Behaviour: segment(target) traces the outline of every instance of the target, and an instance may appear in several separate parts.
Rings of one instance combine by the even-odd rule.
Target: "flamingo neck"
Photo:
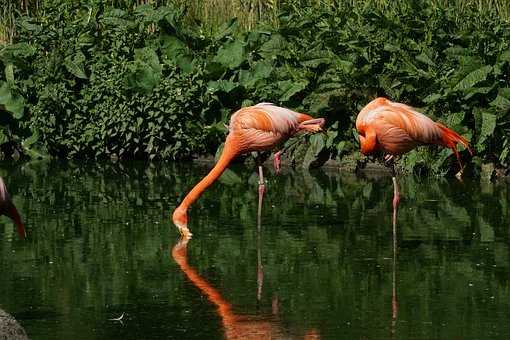
[[[185,197],[182,202],[176,210],[186,212],[190,205],[191,205],[201,196],[203,192],[217,180],[225,170],[233,159],[239,154],[239,152],[232,142],[231,136],[228,136],[224,148],[220,157],[218,161],[208,174],[198,183],[195,186]]]
[[[365,136],[360,135],[359,137],[361,149],[361,151],[364,155],[368,155],[376,151],[377,147],[377,138],[376,133],[373,128],[369,127],[368,127],[364,129]]]

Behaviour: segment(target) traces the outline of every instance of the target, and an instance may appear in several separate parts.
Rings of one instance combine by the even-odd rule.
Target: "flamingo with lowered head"
[[[11,199],[6,187],[6,186],[2,177],[0,177],[0,215],[4,215],[10,217],[16,225],[18,234],[21,239],[25,238],[26,234],[25,228],[20,216],[14,204]]]
[[[369,155],[381,151],[386,154],[385,158],[387,165],[391,164],[394,189],[393,206],[395,211],[398,206],[400,199],[394,164],[394,156],[403,154],[420,145],[433,144],[440,145],[452,149],[458,160],[461,173],[463,168],[459,152],[455,149],[457,144],[462,144],[473,156],[473,152],[466,139],[442,124],[435,122],[426,116],[407,105],[393,102],[385,98],[376,98],[364,107],[357,116],[356,123],[362,154]]]
[[[254,151],[272,150],[298,132],[308,132],[313,133],[320,132],[325,122],[324,118],[314,118],[306,114],[300,113],[268,103],[259,103],[258,105],[242,108],[231,116],[228,133],[221,156],[216,164],[212,169],[186,196],[178,207],[174,210],[172,219],[182,236],[188,238],[192,236],[188,228],[187,211],[191,204],[197,200],[204,191],[218,179],[233,159],[242,154]],[[259,201],[264,193],[264,184],[262,167],[259,163]],[[274,163],[276,171],[279,171],[280,159],[280,151],[274,155]]]

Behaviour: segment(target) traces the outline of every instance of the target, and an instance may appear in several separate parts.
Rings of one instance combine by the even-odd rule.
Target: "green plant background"
[[[279,1],[276,6],[264,6],[274,14],[251,24],[233,19],[209,25],[190,15],[190,10],[179,1],[147,4],[113,2],[48,0],[38,3],[37,12],[15,12],[15,32],[12,42],[0,45],[0,148],[5,156],[28,157],[182,159],[215,153],[224,138],[229,115],[240,107],[264,101],[327,118],[327,132],[287,144],[287,158],[306,167],[319,165],[329,157],[341,162],[359,157],[354,121],[359,110],[375,96],[385,96],[414,106],[434,119],[442,121],[472,141],[477,154],[471,162],[477,169],[483,162],[508,169],[510,153],[510,85],[510,26],[502,6],[499,13],[456,2],[426,1],[399,1],[393,7],[382,1],[359,1],[313,5],[306,1]],[[451,151],[438,148],[421,148],[404,157],[402,164],[408,170],[447,174],[454,162]]]

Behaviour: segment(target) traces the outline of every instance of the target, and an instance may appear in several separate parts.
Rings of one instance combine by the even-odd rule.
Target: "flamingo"
[[[186,196],[178,207],[173,212],[172,219],[182,236],[188,238],[192,235],[189,230],[187,212],[190,205],[196,201],[204,191],[218,179],[233,159],[242,154],[254,151],[258,152],[275,148],[297,133],[302,132],[316,133],[321,131],[325,122],[324,118],[314,118],[306,114],[296,112],[289,109],[276,106],[270,103],[260,103],[254,106],[242,108],[234,113],[231,117],[229,127],[229,132],[226,138],[222,153],[218,161],[212,169]],[[259,200],[261,200],[265,190],[262,166],[259,162],[258,168],[259,176]],[[274,167],[278,173],[280,165],[280,151],[274,155]]]
[[[393,207],[395,213],[400,201],[400,197],[394,164],[394,157],[405,153],[420,145],[431,144],[440,145],[452,149],[457,159],[462,173],[463,167],[459,153],[456,148],[456,144],[462,144],[473,156],[473,152],[467,140],[452,130],[440,123],[435,122],[426,116],[418,112],[408,105],[393,102],[385,98],[376,98],[365,106],[357,116],[356,123],[362,154],[369,155],[381,151],[386,154],[384,158],[387,164],[391,165],[394,190]]]
[[[14,204],[11,199],[6,187],[6,186],[2,177],[0,177],[0,215],[4,215],[10,217],[16,225],[18,234],[21,239],[25,238],[26,234],[24,225],[18,212]]]

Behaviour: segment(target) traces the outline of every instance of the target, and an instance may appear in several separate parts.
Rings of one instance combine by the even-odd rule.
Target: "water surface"
[[[209,164],[132,163],[116,164],[30,163],[16,168],[3,164],[0,170],[27,225],[29,239],[20,240],[12,223],[3,216],[0,223],[0,307],[13,315],[33,339],[209,339],[251,335],[258,339],[271,332],[276,338],[373,339],[508,339],[510,335],[509,235],[510,221],[510,186],[504,183],[494,184],[452,179],[403,177],[401,181],[402,202],[397,225],[396,256],[393,250],[391,177],[376,175],[357,176],[324,169],[309,171],[285,169],[277,178],[267,169],[267,190],[259,226],[257,222],[257,178],[253,169],[237,166],[204,194],[190,212],[190,226],[195,237],[186,245],[178,245],[178,235],[170,221],[170,212],[192,186],[207,172]]]

